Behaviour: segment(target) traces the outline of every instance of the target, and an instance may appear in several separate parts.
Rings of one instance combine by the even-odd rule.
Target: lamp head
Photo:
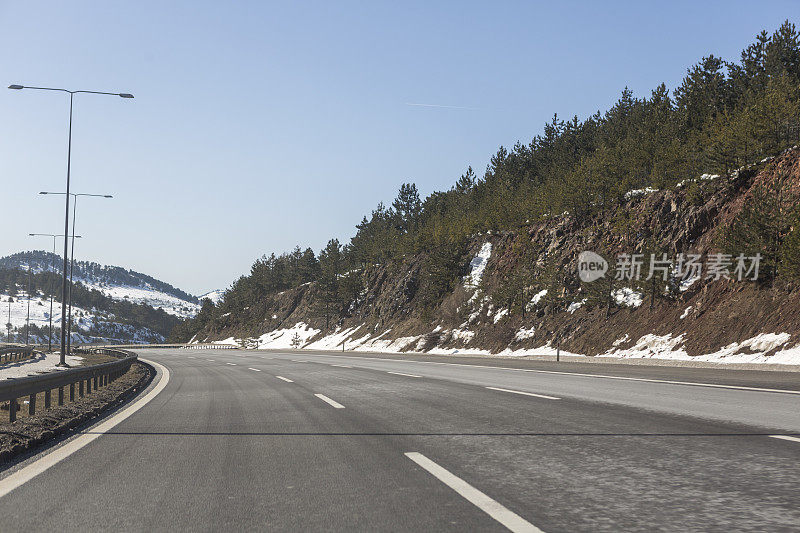
[[[8,88],[11,89],[19,90],[25,88],[21,85],[13,84],[11,85],[9,85]]]

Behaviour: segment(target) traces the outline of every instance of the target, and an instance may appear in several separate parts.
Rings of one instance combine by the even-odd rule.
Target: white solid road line
[[[402,373],[401,372],[385,371],[390,374],[408,377],[419,378],[423,377],[421,376],[412,374]]]
[[[161,378],[152,390],[123,410],[107,419],[85,433],[48,453],[39,459],[0,481],[0,499],[10,492],[87,445],[135,413],[159,394],[166,386],[170,378],[170,371],[165,367],[148,359],[138,358],[144,362],[152,365],[161,371]]]
[[[543,533],[537,527],[463,480],[418,452],[406,452],[406,456],[435,477],[511,531],[515,532],[536,533]]]
[[[486,388],[492,390],[505,392],[529,396],[546,399],[555,400],[559,400],[562,398],[551,396],[545,395],[526,392],[520,391],[501,388],[487,386]]]
[[[375,357],[342,356],[329,354],[325,354],[326,357],[335,357],[351,359],[367,359],[371,360],[439,365],[479,368],[521,372],[550,374],[608,379],[679,385],[694,386],[762,392],[779,393],[800,395],[800,390],[764,388],[710,383],[644,378],[618,376],[561,371],[501,367],[489,365],[479,365],[430,361],[421,361],[402,359],[395,359]]]
[[[343,368],[352,368],[352,366],[337,364],[329,364],[329,366],[331,366]]]
[[[769,437],[777,439],[779,439],[796,442],[800,442],[800,438],[798,437],[791,436],[785,435],[769,435]]]
[[[227,365],[236,366],[236,363],[234,363],[226,362]]]
[[[259,372],[262,370],[250,367],[247,368],[253,371]]]
[[[306,363],[309,361],[301,360],[291,360],[294,362],[302,363]]]
[[[293,383],[293,381],[287,378],[280,376],[276,376],[278,375],[274,376],[279,379],[289,383]]]
[[[344,407],[343,405],[333,400],[322,394],[315,394],[315,396],[337,409],[343,409]]]

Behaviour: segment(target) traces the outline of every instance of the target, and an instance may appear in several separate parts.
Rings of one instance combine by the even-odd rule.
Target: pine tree
[[[788,175],[778,174],[774,178],[753,187],[752,196],[745,201],[741,210],[729,225],[723,227],[718,238],[719,245],[727,254],[753,256],[761,253],[760,278],[774,281],[781,270],[780,264],[785,255],[782,251],[784,241],[790,232],[793,222],[797,216],[797,208],[792,204],[788,191]]]
[[[341,247],[337,239],[331,239],[319,255],[320,275],[318,280],[318,284],[320,297],[320,311],[324,315],[326,323],[326,329],[330,329],[331,318],[339,316],[341,303],[340,284],[339,278],[341,273],[342,265],[342,254]]]
[[[421,203],[418,191],[416,185],[412,183],[403,183],[398,194],[392,205],[396,216],[398,229],[404,234],[414,228],[421,211]]]

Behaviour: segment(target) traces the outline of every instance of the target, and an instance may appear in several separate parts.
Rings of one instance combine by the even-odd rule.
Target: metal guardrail
[[[85,348],[100,348],[145,349],[167,348],[190,349],[239,349],[240,346],[233,344],[199,343],[194,343],[192,344],[147,344],[125,345],[96,345],[86,344],[81,346]]]
[[[50,408],[52,391],[57,389],[57,405],[63,405],[65,397],[65,387],[69,389],[69,401],[75,401],[76,391],[76,383],[78,397],[82,397],[101,387],[105,386],[126,373],[137,359],[136,354],[124,350],[105,348],[90,349],[78,348],[74,352],[97,353],[118,357],[118,360],[85,367],[78,367],[44,374],[12,379],[0,382],[0,402],[9,401],[9,421],[14,423],[19,407],[17,399],[29,396],[28,411],[30,416],[36,413],[36,396],[44,391],[44,408]]]
[[[0,348],[0,364],[31,358],[36,352],[32,346],[5,346]]]
[[[188,344],[180,346],[181,348],[186,349],[239,349],[239,345],[222,344],[205,343],[201,344]]]

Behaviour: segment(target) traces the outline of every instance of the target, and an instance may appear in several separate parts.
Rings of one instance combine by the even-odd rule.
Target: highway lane
[[[734,372],[731,387],[775,390],[770,392],[724,388],[726,369],[697,369],[695,374],[688,373],[685,367],[673,367],[674,372],[669,374],[669,368],[655,367],[657,378],[652,378],[642,372],[642,366],[604,365],[595,370],[586,364],[568,364],[554,365],[547,362],[465,358],[467,362],[448,356],[430,361],[418,358],[386,358],[367,355],[331,352],[306,355],[303,359],[319,363],[347,364],[359,368],[423,375],[427,377],[476,385],[499,387],[552,396],[563,396],[595,402],[606,402],[647,410],[768,428],[780,432],[800,433],[800,374],[788,372]],[[287,359],[298,357],[278,353],[273,356]]]
[[[769,434],[799,431],[800,395],[490,368],[496,362],[480,359],[481,366],[454,366],[401,358],[332,353],[178,350],[141,351],[141,355],[170,368],[170,382],[151,402],[104,435],[0,499],[4,532],[52,528],[146,530],[498,530],[533,526],[545,531],[743,530],[790,530],[800,524],[796,482],[800,477],[800,442],[771,439]],[[419,454],[447,472],[438,477],[406,454]],[[739,377],[738,386],[764,386],[766,381]],[[470,487],[491,502],[483,508]]]

